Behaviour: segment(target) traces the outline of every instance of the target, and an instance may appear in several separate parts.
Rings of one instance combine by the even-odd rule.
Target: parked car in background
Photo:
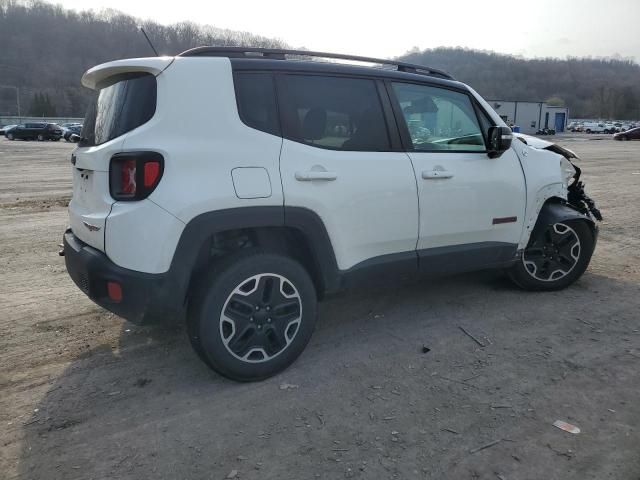
[[[4,136],[9,130],[17,126],[18,125],[7,125],[3,127],[0,127],[0,136]]]
[[[640,127],[636,127],[625,131],[614,134],[613,138],[616,140],[640,140]]]
[[[62,128],[57,124],[42,122],[37,123],[27,123],[16,126],[6,133],[6,137],[10,140],[20,139],[27,140],[36,140],[41,141],[48,140],[59,141],[63,133]]]
[[[583,131],[589,134],[592,133],[605,133],[605,125],[604,123],[594,122],[585,122],[583,125]]]
[[[72,122],[70,123],[64,123],[60,125],[62,129],[63,133],[63,137],[69,128],[79,125],[81,125],[81,123],[77,122]]]
[[[75,124],[70,126],[69,126],[64,129],[63,138],[68,142],[72,142],[71,138],[70,138],[72,134],[80,135],[82,129],[82,125],[80,124]]]
[[[604,131],[602,131],[606,134],[613,134],[620,131],[619,127],[618,127],[613,123],[605,123],[604,126]]]
[[[568,124],[567,129],[568,131],[573,132],[582,132],[583,130],[583,124],[580,122],[572,122]]]

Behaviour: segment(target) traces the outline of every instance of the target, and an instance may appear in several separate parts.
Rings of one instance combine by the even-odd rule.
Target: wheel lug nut
[[[254,322],[254,317],[250,317],[250,322]]]
[[[260,326],[259,324],[257,328],[260,330],[262,328],[261,324]]]
[[[260,309],[260,308],[257,304],[255,307],[256,312],[257,311],[261,310]]]
[[[270,305],[269,307],[268,305],[266,308],[267,311],[270,311],[271,309]]]
[[[271,318],[267,318],[267,322],[270,323],[271,323],[272,319]]]

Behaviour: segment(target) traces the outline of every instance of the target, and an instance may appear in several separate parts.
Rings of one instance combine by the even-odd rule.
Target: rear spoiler
[[[143,72],[150,73],[156,76],[166,69],[174,61],[174,57],[151,57],[147,58],[136,58],[119,60],[101,64],[90,69],[83,75],[81,82],[83,86],[94,90],[100,88],[100,84],[110,77],[121,74],[133,72]]]

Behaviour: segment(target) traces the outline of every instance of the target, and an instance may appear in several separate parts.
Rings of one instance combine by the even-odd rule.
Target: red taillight
[[[107,291],[109,298],[113,301],[117,303],[121,302],[123,297],[122,292],[122,288],[120,284],[116,282],[112,281],[107,281]]]
[[[164,164],[164,158],[160,154],[153,152],[133,152],[131,153],[120,153],[113,156],[110,165],[110,191],[111,195],[115,200],[122,201],[127,201],[140,200],[149,196],[157,186],[162,177]]]
[[[145,163],[144,166],[144,186],[147,188],[154,186],[160,174],[160,162],[152,160]]]

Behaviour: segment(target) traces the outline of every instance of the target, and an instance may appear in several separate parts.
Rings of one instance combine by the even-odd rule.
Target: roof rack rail
[[[258,58],[282,60],[286,60],[288,56],[298,56],[357,61],[361,62],[395,66],[398,71],[439,77],[447,79],[454,80],[452,76],[445,72],[431,67],[385,59],[375,58],[360,56],[303,50],[279,49],[252,47],[216,47],[202,46],[193,48],[179,54],[178,56],[184,57],[197,56],[219,56],[237,58]]]

